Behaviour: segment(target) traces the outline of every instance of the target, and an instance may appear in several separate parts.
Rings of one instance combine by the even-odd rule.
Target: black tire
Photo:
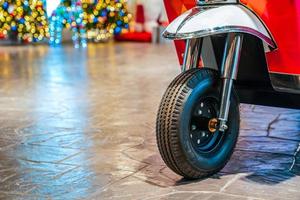
[[[239,103],[238,98],[234,90],[232,91],[230,109],[228,121],[228,130],[224,133],[217,131],[213,133],[206,129],[210,118],[217,118],[220,106],[220,95],[221,89],[219,76],[216,71],[208,69],[193,69],[179,75],[169,86],[163,97],[158,113],[156,126],[157,142],[160,153],[167,166],[176,173],[188,179],[196,179],[208,177],[220,171],[226,165],[232,154],[238,138],[240,117],[239,112]]]

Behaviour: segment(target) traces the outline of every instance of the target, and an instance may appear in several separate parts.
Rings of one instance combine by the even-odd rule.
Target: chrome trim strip
[[[247,27],[237,26],[226,26],[222,27],[218,27],[214,29],[201,30],[196,32],[190,33],[179,34],[177,33],[170,33],[166,31],[163,33],[163,37],[164,37],[171,40],[180,40],[196,38],[202,37],[206,37],[208,36],[221,34],[228,33],[235,33],[233,32],[240,33],[245,33],[253,35],[265,41],[272,49],[273,50],[277,49],[277,45],[276,44],[273,40],[261,33],[255,30],[251,29]]]
[[[270,75],[271,82],[274,89],[279,92],[285,92],[289,93],[300,94],[300,75],[285,74],[277,73],[272,73],[272,72],[268,75]]]
[[[254,16],[255,15],[257,19],[261,22],[268,33],[273,43],[275,44],[276,48],[273,49],[277,49],[278,48],[276,43],[274,39],[274,37],[270,30],[269,29],[269,28],[265,23],[257,14],[258,13],[254,13],[256,12],[245,5],[243,4],[239,4],[241,5],[251,12],[251,14],[252,12]]]
[[[222,5],[227,4],[236,4],[240,1],[236,0],[196,0],[197,5],[202,6],[209,5],[224,4]]]

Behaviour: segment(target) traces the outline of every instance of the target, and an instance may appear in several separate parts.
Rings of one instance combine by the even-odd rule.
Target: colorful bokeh
[[[32,42],[40,41],[49,36],[48,24],[47,21],[46,12],[44,8],[43,2],[40,0],[5,0],[0,2],[0,34],[4,37],[8,37],[19,41]]]

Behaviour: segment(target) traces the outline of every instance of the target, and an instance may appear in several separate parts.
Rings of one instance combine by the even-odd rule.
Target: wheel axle
[[[208,124],[208,128],[211,133],[215,133],[217,131],[218,127],[218,120],[215,118],[214,118],[210,120]]]

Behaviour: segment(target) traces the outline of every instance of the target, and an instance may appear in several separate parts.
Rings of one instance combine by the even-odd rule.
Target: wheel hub
[[[195,150],[203,152],[210,151],[215,146],[219,139],[218,128],[218,118],[217,120],[218,112],[218,105],[217,101],[213,98],[206,98],[201,101],[200,100],[196,106],[195,104],[194,110],[191,117],[190,128],[190,134],[189,132],[191,142]]]

